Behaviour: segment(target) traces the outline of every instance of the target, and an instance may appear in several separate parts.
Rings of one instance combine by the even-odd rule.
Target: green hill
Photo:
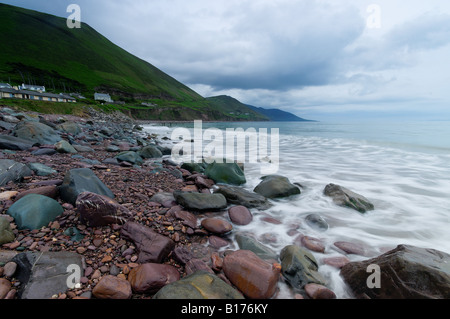
[[[222,96],[209,97],[205,99],[216,109],[222,112],[245,120],[264,121],[268,121],[269,119],[268,117],[256,111],[234,98],[229,96],[221,95]]]

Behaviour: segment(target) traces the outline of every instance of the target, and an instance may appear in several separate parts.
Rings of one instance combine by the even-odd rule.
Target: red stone
[[[160,289],[166,285],[176,281],[180,279],[180,275],[177,269],[173,266],[164,264],[147,263],[139,266],[139,267],[132,269],[128,275],[128,280],[130,283],[133,291],[137,293],[156,293]]]
[[[244,206],[234,206],[229,209],[228,212],[230,219],[234,224],[239,225],[247,225],[253,220],[253,216],[252,215],[248,208]]]

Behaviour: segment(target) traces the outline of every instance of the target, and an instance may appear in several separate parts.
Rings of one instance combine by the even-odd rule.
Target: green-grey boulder
[[[151,145],[150,145],[143,147],[138,153],[143,159],[155,158],[161,158],[163,155],[161,151],[155,146]]]
[[[236,241],[238,244],[240,249],[245,250],[249,250],[256,254],[260,258],[264,260],[268,260],[272,259],[278,261],[278,254],[270,248],[264,245],[255,239],[249,236],[238,233],[235,237]]]
[[[261,178],[262,180],[259,185],[257,185],[253,191],[267,198],[281,198],[290,196],[300,194],[301,192],[299,187],[293,184],[291,184],[288,178],[283,176],[277,175],[269,175]]]
[[[16,162],[12,160],[6,159],[0,159],[0,186],[5,186],[9,181],[17,182],[21,181],[24,177],[32,175],[32,171],[29,167],[24,164]]]
[[[346,188],[338,185],[332,184],[328,184],[324,190],[324,194],[332,198],[334,203],[339,206],[351,208],[356,210],[359,212],[364,213],[368,211],[374,210],[374,205],[367,199],[363,196],[353,192]]]
[[[0,245],[14,241],[15,237],[15,236],[10,226],[10,223],[7,218],[0,216]]]
[[[189,210],[206,211],[215,211],[227,208],[227,202],[225,197],[221,194],[195,193],[176,191],[173,194],[176,202],[184,207]]]
[[[115,197],[111,190],[99,179],[91,169],[85,168],[81,168],[77,169],[73,169],[66,173],[65,177],[61,186],[60,187],[60,196],[64,201],[75,205],[78,195],[84,192],[90,192],[98,194],[107,196],[111,198]]]
[[[51,198],[43,195],[35,194],[30,194],[23,197],[12,205],[8,210],[7,213],[14,218],[16,224],[19,229],[31,229],[29,230],[39,229],[44,226],[46,226],[57,217],[62,214],[64,210],[58,202]]]
[[[141,165],[143,163],[143,159],[142,158],[137,152],[131,151],[128,151],[120,153],[115,157],[119,162],[127,162],[133,164]]]
[[[244,299],[243,295],[238,291],[225,282],[217,276],[205,271],[198,271],[177,281],[169,284],[165,286],[156,293],[153,298],[156,299],[231,299]]]
[[[78,153],[76,149],[68,142],[65,140],[61,140],[55,144],[55,148],[57,152],[62,153],[69,153],[74,154]]]
[[[77,123],[69,121],[56,125],[56,128],[61,131],[74,135],[76,135],[82,132],[82,131],[80,127]]]
[[[280,254],[282,273],[291,286],[296,289],[302,290],[306,284],[313,283],[325,285],[325,279],[318,271],[318,263],[312,254],[307,250],[295,245],[290,245],[283,248]]]
[[[217,183],[221,183],[235,185],[241,185],[246,183],[245,175],[243,171],[237,163],[222,163],[214,162],[206,166],[204,174],[209,178],[213,180]]]
[[[14,136],[27,140],[33,143],[37,143],[43,145],[53,145],[61,140],[61,136],[54,129],[49,126],[39,122],[33,121],[22,121],[16,126],[13,132]]]
[[[17,150],[26,150],[30,149],[33,145],[33,143],[28,140],[22,139],[18,137],[6,135],[0,135],[0,149]]]
[[[248,191],[242,187],[230,185],[220,184],[214,192],[219,193],[225,196],[228,203],[233,204],[240,205],[244,206],[248,208],[257,208],[263,210],[267,209],[271,207],[271,203],[263,196],[257,193]]]
[[[186,162],[187,163],[183,163],[181,166],[182,169],[185,169],[192,173],[195,172],[199,173],[203,173],[205,170],[205,165],[204,163]]]
[[[31,163],[27,164],[30,169],[34,171],[37,176],[47,176],[52,174],[57,173],[57,171],[48,166],[45,165],[40,163]]]

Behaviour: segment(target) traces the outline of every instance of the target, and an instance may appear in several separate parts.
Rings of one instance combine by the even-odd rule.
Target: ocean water
[[[254,221],[248,226],[234,226],[234,232],[245,232],[253,235],[266,245],[278,252],[287,245],[293,244],[299,233],[320,239],[325,246],[325,253],[313,253],[319,264],[319,272],[327,279],[327,286],[335,292],[338,298],[352,298],[351,293],[339,274],[339,270],[322,262],[323,258],[341,256],[342,252],[333,244],[338,241],[344,241],[361,244],[368,248],[367,256],[346,255],[352,262],[377,256],[401,244],[437,249],[450,254],[450,122],[441,121],[423,122],[350,122],[346,123],[298,122],[203,123],[203,129],[213,127],[224,130],[228,128],[267,128],[270,135],[271,128],[279,129],[279,166],[277,174],[285,176],[303,186],[302,194],[274,201],[274,207],[263,212],[253,209]],[[323,195],[324,187],[330,183],[338,184],[364,196],[374,204],[375,210],[362,214],[353,210],[336,206],[331,199]],[[244,163],[247,182],[243,187],[251,191],[259,184],[261,175],[261,164]],[[329,225],[328,231],[319,231],[310,227],[304,220],[308,214],[317,214],[323,217]],[[174,127],[155,125],[144,126],[147,131],[170,137]],[[293,298],[293,292],[288,286],[282,284],[277,298]],[[282,223],[277,225],[262,220],[268,215],[278,220]],[[184,127],[193,128],[193,123],[184,123]],[[297,234],[289,233],[294,228]]]

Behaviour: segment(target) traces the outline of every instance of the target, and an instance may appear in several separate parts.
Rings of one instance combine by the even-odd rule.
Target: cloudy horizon
[[[352,0],[333,1],[329,0],[243,0],[214,1],[198,0],[188,1],[98,0],[94,1],[80,0],[17,0],[1,2],[68,18],[67,6],[73,2],[81,7],[81,21],[87,23],[114,43],[140,58],[147,61],[191,88],[203,96],[230,95],[244,103],[266,108],[279,108],[304,118],[318,120],[341,119],[406,119],[450,120],[450,92],[448,88],[450,69],[450,2],[446,1]]]

